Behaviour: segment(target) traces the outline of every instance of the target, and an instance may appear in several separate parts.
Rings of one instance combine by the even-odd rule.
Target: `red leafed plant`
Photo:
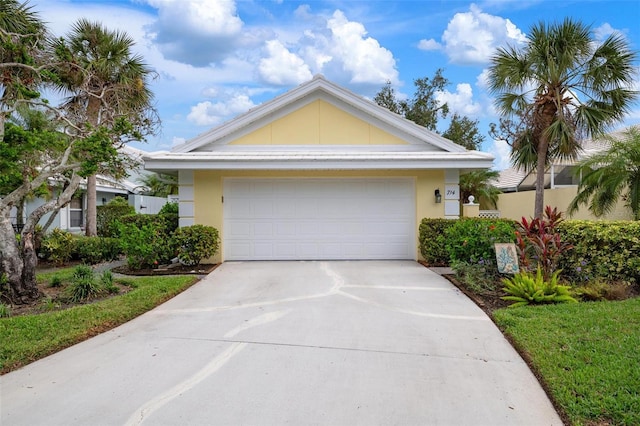
[[[574,247],[572,245],[562,241],[559,233],[556,227],[563,221],[562,214],[557,209],[546,206],[543,219],[536,218],[529,220],[523,217],[516,232],[516,243],[520,260],[520,264],[525,270],[534,271],[539,267],[545,280],[551,279],[550,278],[557,268],[561,254]]]

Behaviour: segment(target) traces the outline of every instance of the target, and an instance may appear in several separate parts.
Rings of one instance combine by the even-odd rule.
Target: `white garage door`
[[[224,225],[223,234],[224,256],[226,260],[302,260],[325,259],[414,259],[416,250],[415,194],[414,180],[410,178],[298,179],[262,179],[230,178],[224,180]]]

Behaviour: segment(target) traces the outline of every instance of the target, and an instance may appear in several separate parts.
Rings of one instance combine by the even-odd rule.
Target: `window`
[[[579,185],[579,179],[576,175],[576,167],[572,166],[565,166],[558,172],[557,170],[554,179],[554,185],[556,186]]]
[[[70,228],[79,228],[83,227],[84,223],[83,200],[82,195],[74,195],[69,204],[69,224]]]

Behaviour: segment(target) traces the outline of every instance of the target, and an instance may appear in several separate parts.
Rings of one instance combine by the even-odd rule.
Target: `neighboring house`
[[[600,139],[589,139],[582,142],[582,149],[575,160],[557,160],[545,169],[545,191],[544,198],[545,204],[556,208],[565,213],[569,205],[576,195],[580,177],[576,173],[578,163],[596,153],[601,152],[609,148],[608,141]],[[494,185],[504,193],[499,196],[498,207],[501,217],[519,220],[523,217],[528,218],[533,216],[534,209],[536,173],[535,169],[529,172],[512,167],[501,172],[498,180]],[[607,216],[600,218],[593,216],[586,207],[582,207],[571,218],[577,219],[602,220],[632,220],[633,218],[630,210],[625,207],[623,202],[619,202],[616,208]],[[622,136],[623,130],[610,134],[616,139]]]
[[[179,178],[180,225],[204,224],[217,227],[223,244],[216,260],[355,259],[415,259],[419,257],[417,233],[420,220],[425,217],[458,218],[460,210],[458,178],[461,170],[491,168],[493,158],[490,154],[470,151],[317,75],[310,81],[224,124],[194,138],[168,152],[152,154],[144,159],[146,169],[164,173],[177,173]]]
[[[119,196],[128,200],[130,205],[134,206],[136,213],[149,214],[157,213],[168,200],[160,197],[150,197],[141,194],[147,189],[138,182],[145,173],[141,161],[146,152],[129,147],[122,147],[124,151],[133,158],[140,161],[140,165],[128,171],[129,175],[126,179],[117,180],[110,177],[101,175],[97,175],[97,206],[104,205],[114,198]],[[58,211],[49,228],[50,229],[58,228],[76,233],[84,232],[86,220],[86,182],[82,182],[79,189],[70,202]],[[26,201],[24,214],[26,218],[34,210],[47,200],[35,198]],[[12,211],[12,223],[17,224],[15,207]],[[49,220],[50,214],[46,214],[39,223],[44,224]]]

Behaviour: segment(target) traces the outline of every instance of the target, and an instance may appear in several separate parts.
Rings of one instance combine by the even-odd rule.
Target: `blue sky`
[[[590,25],[596,38],[603,38],[615,31],[624,35],[634,50],[640,51],[640,0],[576,1],[492,0],[472,2],[464,1],[306,1],[122,0],[31,0],[31,4],[55,34],[62,35],[81,17],[100,22],[112,29],[124,30],[137,41],[135,49],[159,75],[151,84],[163,125],[161,134],[135,147],[149,151],[166,150],[300,84],[318,73],[370,99],[389,80],[400,96],[412,96],[414,78],[431,77],[439,67],[451,84],[438,96],[455,112],[479,120],[482,133],[487,136],[481,149],[496,155],[495,168],[507,168],[509,147],[503,142],[491,140],[487,134],[489,123],[498,121],[490,95],[485,89],[484,78],[490,57],[497,47],[523,42],[530,27],[540,21],[551,23],[570,17]],[[621,126],[640,123],[639,103]],[[444,119],[437,127],[443,132],[449,124]]]

